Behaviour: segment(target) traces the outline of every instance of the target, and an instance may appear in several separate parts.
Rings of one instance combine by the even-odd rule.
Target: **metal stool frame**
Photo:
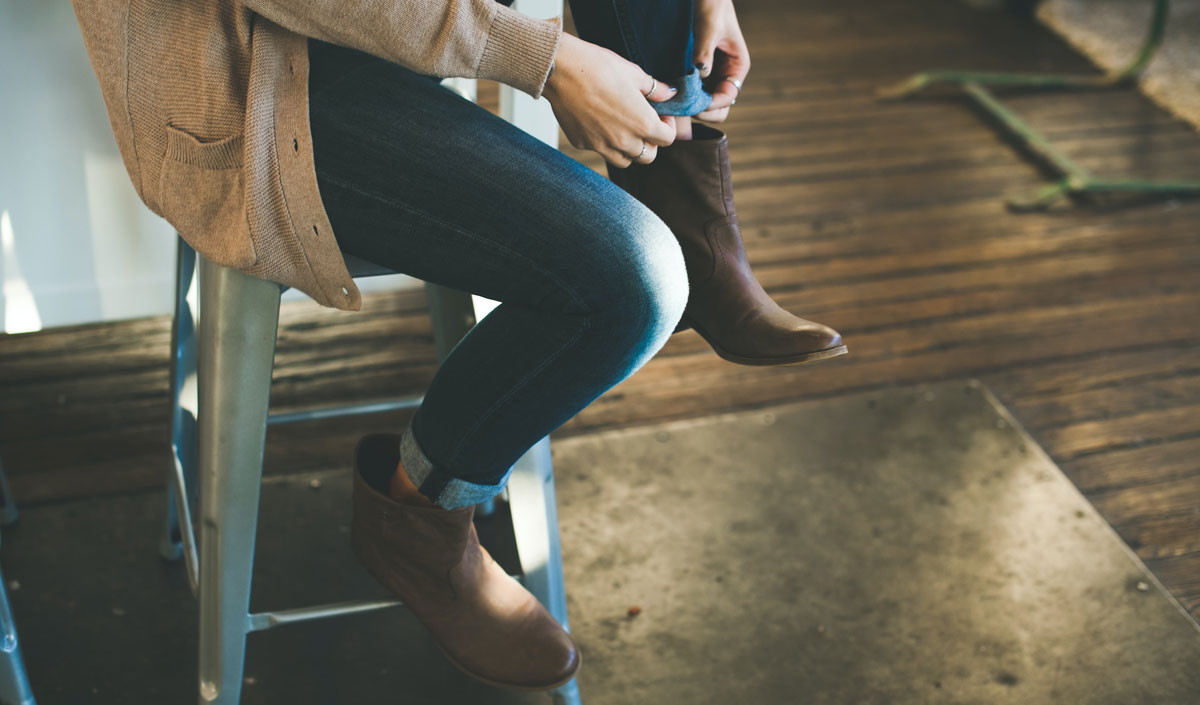
[[[10,607],[5,582],[0,575],[0,702],[15,705],[35,705],[35,701],[24,666],[14,619]],[[16,521],[18,517],[17,507],[13,500],[2,464],[0,464],[0,524],[9,525]]]

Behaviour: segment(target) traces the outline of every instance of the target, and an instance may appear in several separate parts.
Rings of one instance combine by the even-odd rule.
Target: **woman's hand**
[[[627,167],[634,161],[647,165],[654,160],[658,147],[670,145],[676,136],[674,117],[657,115],[646,99],[663,102],[676,91],[661,81],[656,81],[635,64],[606,49],[564,33],[561,37],[552,72],[543,90],[560,125],[574,147],[595,151],[616,167]]]
[[[728,79],[734,79],[739,83],[744,81],[751,66],[747,47],[738,23],[732,0],[696,0],[694,16],[694,61],[704,79],[715,74],[716,82],[710,81],[705,82],[714,86],[712,102],[708,109],[696,115],[698,119],[715,122],[722,122],[728,117],[729,109],[737,98],[740,88]]]

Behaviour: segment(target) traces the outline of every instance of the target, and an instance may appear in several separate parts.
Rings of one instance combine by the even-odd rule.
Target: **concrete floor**
[[[577,438],[555,447],[573,624],[587,659],[579,681],[588,703],[802,703],[806,705],[1046,704],[1200,704],[1200,632],[1058,469],[981,386],[951,383],[828,400],[631,432]],[[634,603],[643,609],[635,619],[624,616]]]
[[[978,385],[952,383],[819,401],[743,414],[570,439],[553,445],[572,626],[585,657],[579,680],[585,703],[941,704],[1041,703],[1194,705],[1200,701],[1200,633],[1058,470]],[[179,566],[161,562],[155,551],[162,494],[149,493],[25,508],[18,525],[4,529],[3,564],[33,686],[41,704],[194,702],[195,608]],[[448,666],[417,623],[398,609],[277,629],[250,635],[244,703],[547,703],[544,695],[514,695],[475,685]],[[264,489],[253,609],[281,608],[383,593],[355,563],[348,550],[349,474],[341,470],[270,482]]]

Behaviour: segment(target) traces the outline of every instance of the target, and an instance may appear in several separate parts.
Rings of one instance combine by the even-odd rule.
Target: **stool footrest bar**
[[[286,624],[369,611],[402,605],[402,601],[392,599],[358,600],[258,613],[247,614],[246,632],[259,631]]]
[[[334,418],[353,415],[379,413],[419,407],[423,400],[423,394],[389,401],[305,410],[301,411],[269,414],[268,419],[268,425]]]
[[[197,553],[197,544],[192,521],[191,511],[179,449],[176,445],[172,444],[172,455],[174,470],[169,476],[171,486],[170,491],[174,492],[176,511],[177,529],[181,537],[182,551],[186,567],[189,585],[193,596],[198,595],[199,585],[199,561]]]

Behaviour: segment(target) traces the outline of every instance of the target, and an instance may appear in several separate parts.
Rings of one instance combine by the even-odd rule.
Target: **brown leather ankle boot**
[[[377,580],[398,596],[428,629],[450,662],[469,675],[491,685],[527,690],[548,690],[570,681],[580,665],[580,655],[570,636],[531,593],[499,566],[479,543],[473,521],[474,505],[453,510],[405,505],[390,498],[387,493],[388,482],[399,461],[399,434],[373,434],[361,439],[356,449],[351,540],[355,556]]]
[[[676,332],[693,327],[721,358],[737,363],[749,365],[792,365],[828,358],[848,352],[838,333],[827,326],[795,316],[774,302],[755,278],[746,258],[733,201],[731,174],[725,135],[721,131],[693,122],[693,140],[676,140],[672,145],[660,148],[653,163],[621,169],[608,165],[609,178],[656,213],[670,227],[680,243],[684,255],[690,287],[689,301]]]

